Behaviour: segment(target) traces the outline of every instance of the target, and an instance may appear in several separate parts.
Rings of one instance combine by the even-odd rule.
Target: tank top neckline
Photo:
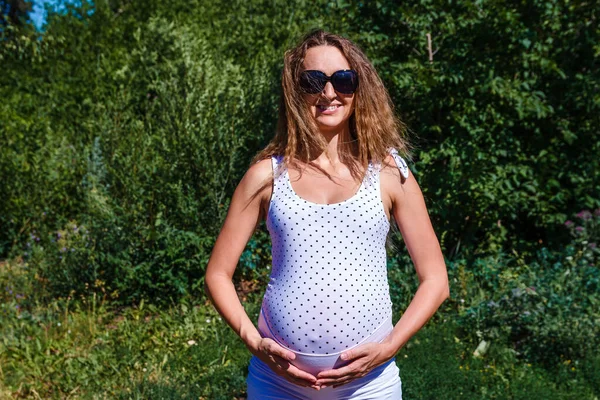
[[[311,201],[305,199],[298,195],[292,186],[291,181],[289,174],[289,171],[286,167],[283,178],[287,187],[291,193],[296,199],[305,203],[311,206],[320,207],[330,207],[341,206],[349,204],[360,198],[362,193],[365,188],[365,181],[371,171],[372,165],[369,161],[369,166],[364,178],[356,192],[350,197],[344,200],[338,202],[330,203],[318,203]]]

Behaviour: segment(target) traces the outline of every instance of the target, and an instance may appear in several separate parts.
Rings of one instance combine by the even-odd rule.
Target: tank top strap
[[[399,155],[397,150],[391,147],[387,149],[390,154],[391,154],[394,159],[397,166],[398,167],[401,174],[405,179],[407,179],[409,175],[409,169],[407,164],[405,160]]]
[[[271,159],[273,174],[273,190],[272,197],[274,197],[276,192],[278,191],[281,186],[282,179],[284,178],[283,169],[284,171],[283,164],[283,155],[271,155]]]
[[[368,192],[375,193],[379,186],[379,168],[375,167],[377,166],[370,161],[369,161],[367,170],[363,182],[363,186],[364,190]]]

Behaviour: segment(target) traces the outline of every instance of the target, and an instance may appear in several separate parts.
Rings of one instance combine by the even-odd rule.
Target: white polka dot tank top
[[[390,225],[386,216],[381,198],[379,179],[380,166],[371,163],[360,188],[352,197],[339,203],[319,204],[305,200],[297,195],[292,188],[287,169],[282,167],[280,156],[273,156],[274,183],[266,223],[272,242],[272,269],[269,282],[263,300],[261,311],[276,341],[290,350],[312,354],[330,354],[339,352],[359,343],[392,316],[392,306],[388,287],[385,242]],[[390,150],[403,176],[408,177],[409,168],[394,148]]]

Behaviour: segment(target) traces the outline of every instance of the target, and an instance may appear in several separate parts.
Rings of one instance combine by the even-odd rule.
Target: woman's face
[[[344,94],[335,91],[331,82],[327,82],[325,87],[321,93],[315,94],[303,94],[304,98],[309,106],[311,113],[316,120],[319,129],[323,132],[332,132],[336,133],[342,129],[348,128],[348,122],[353,110],[354,94]],[[318,70],[330,76],[337,71],[351,68],[347,60],[337,47],[324,45],[313,47],[307,50],[303,64],[304,70]]]

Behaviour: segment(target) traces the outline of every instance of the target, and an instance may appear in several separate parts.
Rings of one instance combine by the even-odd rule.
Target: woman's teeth
[[[332,111],[338,108],[340,106],[336,105],[328,106],[318,105],[318,108],[323,111],[329,110],[327,111]]]

